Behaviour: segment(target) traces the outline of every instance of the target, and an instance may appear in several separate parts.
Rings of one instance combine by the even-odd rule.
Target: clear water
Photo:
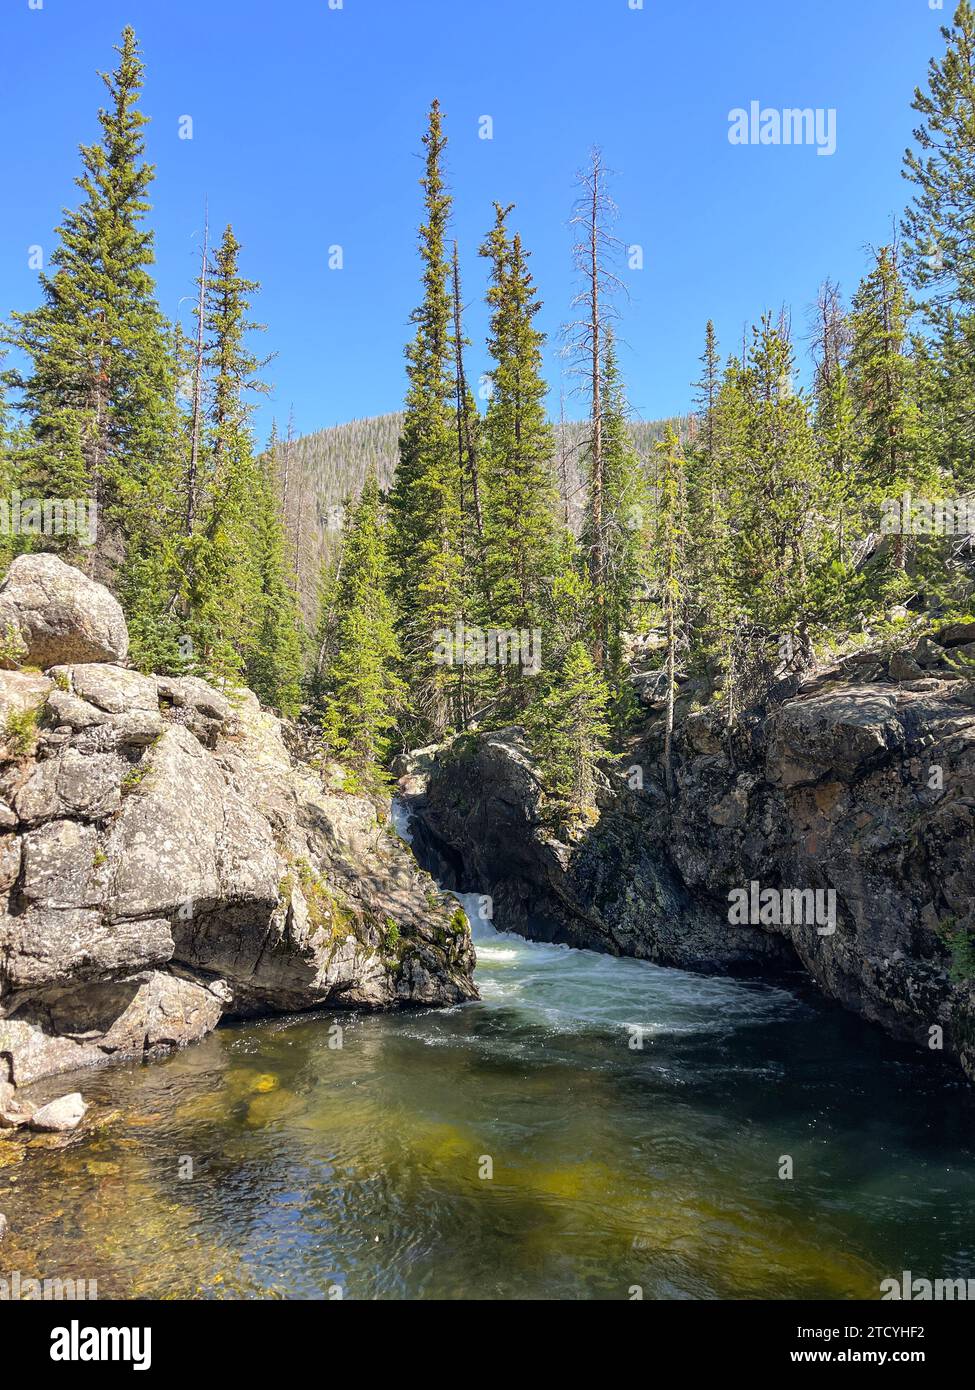
[[[330,1016],[306,1016],[226,1029],[166,1060],[56,1078],[44,1094],[80,1087],[105,1123],[93,1136],[33,1140],[25,1162],[19,1142],[0,1141],[0,1206],[11,1226],[0,1252],[0,1273],[96,1280],[102,1297],[630,1298],[823,1297],[879,1297],[879,1280],[907,1269],[922,1277],[975,1277],[975,1228],[971,1219],[975,1105],[971,1091],[860,1021],[805,995],[764,983],[709,978],[523,940],[475,923],[482,1002],[445,1011],[341,1018],[341,1048]],[[779,1177],[783,1157],[792,1157],[793,1178]]]

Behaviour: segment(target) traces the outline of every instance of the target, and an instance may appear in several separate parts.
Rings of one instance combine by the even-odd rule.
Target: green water
[[[769,985],[711,979],[525,941],[480,928],[478,977],[484,1002],[444,1012],[344,1018],[341,1049],[327,1017],[304,1017],[226,1030],[162,1062],[105,1069],[49,1083],[48,1095],[79,1085],[106,1126],[61,1148],[39,1137],[22,1163],[19,1144],[0,1145],[0,1208],[11,1221],[0,1272],[97,1280],[99,1296],[429,1298],[628,1298],[637,1286],[646,1298],[877,1297],[880,1278],[908,1269],[927,1277],[975,1276],[975,1234],[971,1220],[973,1101],[969,1093],[853,1017]],[[783,1155],[792,1155],[794,1178],[778,1177]],[[640,1051],[627,1024],[646,1029]]]

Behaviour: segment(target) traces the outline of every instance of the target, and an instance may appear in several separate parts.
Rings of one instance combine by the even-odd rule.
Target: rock
[[[48,698],[47,705],[51,719],[55,725],[67,727],[73,734],[97,725],[105,725],[111,722],[109,715],[68,691],[55,689]],[[62,672],[70,668],[54,668],[56,672]]]
[[[19,875],[22,857],[22,841],[20,837],[15,835],[1,835],[0,840],[0,892],[6,892],[14,885]]]
[[[174,720],[183,724],[207,747],[214,747],[221,733],[230,731],[235,719],[235,712],[230,700],[203,680],[195,677],[172,678],[156,677],[159,703],[171,705]]]
[[[529,937],[688,967],[753,967],[758,960],[781,955],[780,945],[758,930],[733,935],[711,904],[694,900],[677,869],[656,851],[653,834],[647,834],[660,805],[649,777],[644,791],[633,792],[624,780],[592,830],[577,845],[559,839],[547,825],[545,797],[521,729],[512,728],[485,735],[462,735],[442,748],[435,759],[426,795],[412,801],[415,846],[421,862],[452,888],[486,894],[492,898],[495,925]]]
[[[896,697],[865,686],[842,693],[809,697],[794,701],[773,714],[768,733],[768,772],[771,781],[792,786],[815,782],[827,775],[850,781],[881,763],[902,740],[903,730],[896,714]]]
[[[0,1213],[0,1242],[2,1242],[8,1230],[8,1218],[2,1213]]]
[[[124,662],[128,649],[128,635],[122,609],[110,591],[50,553],[20,555],[14,559],[0,588],[0,634],[12,631],[23,645],[22,663],[44,667],[66,662]]]
[[[105,713],[118,714],[139,711],[151,711],[158,714],[158,698],[156,680],[117,665],[100,663],[57,667],[51,674],[56,677],[60,674],[68,679],[72,693]]]
[[[439,749],[439,745],[429,745],[398,755],[392,762],[392,776],[396,778],[402,793],[407,796],[421,795],[426,789],[430,773]]]
[[[950,624],[940,629],[936,635],[937,642],[943,647],[948,648],[975,642],[975,620],[968,620]]]
[[[12,714],[20,714],[30,710],[40,710],[53,688],[53,682],[41,675],[27,672],[0,670],[0,730],[5,729]]]
[[[55,1133],[73,1130],[80,1124],[88,1108],[80,1093],[75,1092],[62,1097],[43,1106],[35,1111],[30,1121],[30,1127],[36,1131]]]
[[[6,1081],[0,1081],[0,1130],[10,1130],[23,1127],[29,1123],[35,1108],[29,1103],[18,1100],[15,1089],[11,1083]]]
[[[201,1039],[214,1029],[232,1002],[232,991],[221,979],[195,980],[173,973],[172,965],[165,970],[123,974],[118,980],[81,982],[72,987],[38,991],[35,1003],[30,996],[19,1007],[15,1017],[4,1018],[0,1006],[0,1053],[7,1053],[12,1059],[18,1085],[27,1085],[45,1076],[133,1056],[148,1059]]]
[[[20,889],[25,902],[38,907],[58,910],[97,907],[102,891],[94,878],[95,856],[98,845],[98,832],[94,826],[72,819],[61,819],[52,821],[27,833],[23,839],[23,866]]]
[[[651,720],[641,742],[628,746],[626,760],[643,771],[642,787],[619,775],[600,796],[599,818],[573,841],[556,839],[548,825],[548,807],[519,731],[461,736],[437,751],[426,792],[410,801],[418,857],[454,888],[490,895],[498,929],[706,971],[803,968],[828,997],[926,1051],[935,1025],[945,1033],[940,1060],[957,1063],[975,1081],[975,978],[959,974],[952,940],[975,937],[975,718],[960,683],[931,678],[903,684],[848,685],[841,670],[823,673],[777,709],[750,711],[735,736],[733,758],[712,750],[704,715],[685,717],[674,731],[676,796],[670,804],[658,785],[663,724]],[[809,916],[768,923],[731,924],[728,894],[755,881],[783,892],[833,894],[835,931],[823,935]]]
[[[924,673],[921,667],[910,654],[901,651],[894,653],[890,660],[888,668],[888,673],[891,680],[896,681],[912,681],[922,678]]]
[[[155,681],[159,698],[168,701],[176,707],[194,709],[204,716],[219,722],[225,722],[232,718],[234,710],[229,699],[199,677],[156,677]]]
[[[379,822],[374,802],[327,784],[285,742],[282,724],[247,691],[222,692],[200,679],[145,676],[108,659],[63,659],[73,639],[63,623],[60,659],[47,678],[0,671],[0,695],[14,711],[40,706],[35,738],[0,756],[0,1070],[17,1087],[50,1074],[126,1056],[149,1056],[197,1040],[227,1015],[246,1016],[329,1007],[392,1008],[453,1004],[475,997],[471,935],[401,841]],[[70,570],[57,584],[83,593],[88,581]]]
[[[120,784],[129,767],[113,755],[96,753],[86,757],[78,748],[68,746],[55,756],[38,763],[14,796],[14,808],[21,824],[33,824],[67,815],[98,821],[115,814],[121,806]]]
[[[912,653],[914,659],[918,665],[926,669],[938,666],[943,662],[945,653],[943,649],[928,636],[922,636],[918,641]]]

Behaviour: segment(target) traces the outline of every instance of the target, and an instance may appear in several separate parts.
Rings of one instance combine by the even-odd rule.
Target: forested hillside
[[[522,725],[554,798],[568,816],[593,814],[594,771],[638,719],[629,656],[632,636],[653,629],[668,725],[660,775],[669,787],[675,691],[692,675],[731,730],[779,674],[804,672],[835,647],[864,639],[906,644],[932,615],[963,614],[971,607],[975,405],[975,10],[963,0],[913,104],[917,125],[903,164],[907,205],[900,228],[866,255],[861,281],[847,301],[832,281],[809,287],[809,339],[793,331],[793,312],[756,305],[752,330],[729,346],[703,323],[691,419],[634,426],[617,351],[621,245],[605,161],[595,148],[581,170],[572,214],[574,293],[565,295],[564,353],[581,392],[583,421],[564,428],[548,418],[539,286],[511,204],[484,210],[481,245],[458,248],[445,169],[448,132],[438,100],[428,109],[417,210],[419,258],[403,411],[293,440],[276,425],[271,441],[254,439],[253,409],[269,363],[254,306],[260,290],[234,226],[205,230],[195,286],[196,326],[188,335],[163,317],[156,298],[142,57],[132,29],[124,31],[95,142],[81,146],[80,202],[65,214],[35,308],[13,313],[2,335],[9,350],[2,442],[5,496],[34,501],[2,535],[3,555],[53,548],[111,586],[123,603],[138,666],[246,684],[283,715],[304,714],[353,781],[378,782],[393,751],[467,729]],[[476,400],[467,373],[461,266],[476,253],[487,275],[489,389]],[[811,346],[814,369],[808,384],[799,368]]]
[[[396,412],[331,427],[279,443],[276,471],[281,480],[282,508],[286,520],[289,552],[293,555],[306,623],[315,624],[318,607],[318,580],[323,564],[327,565],[341,547],[347,505],[358,497],[368,472],[373,469],[382,489],[391,487],[405,415]],[[589,429],[586,421],[564,421],[553,427],[556,452],[553,463],[559,479],[560,493],[571,528],[578,533],[584,513],[585,481],[585,447]],[[676,419],[669,421],[627,421],[627,426],[638,455],[651,474],[656,470],[654,447],[663,437],[668,424],[686,432],[688,421]]]

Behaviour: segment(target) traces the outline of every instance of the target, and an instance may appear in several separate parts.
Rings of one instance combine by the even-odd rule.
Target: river
[[[0,1252],[0,1274],[97,1280],[99,1296],[496,1299],[877,1298],[882,1278],[975,1276],[975,1232],[971,1218],[975,1104],[970,1089],[865,1023],[795,987],[703,976],[522,940],[474,919],[482,1002],[446,1010],[386,1015],[302,1016],[220,1029],[205,1041],[149,1066],[135,1063],[50,1080],[42,1096],[80,1088],[104,1122],[97,1131],[68,1141],[38,1135],[23,1162],[19,1143],[0,1142],[0,1206],[11,1226]]]

